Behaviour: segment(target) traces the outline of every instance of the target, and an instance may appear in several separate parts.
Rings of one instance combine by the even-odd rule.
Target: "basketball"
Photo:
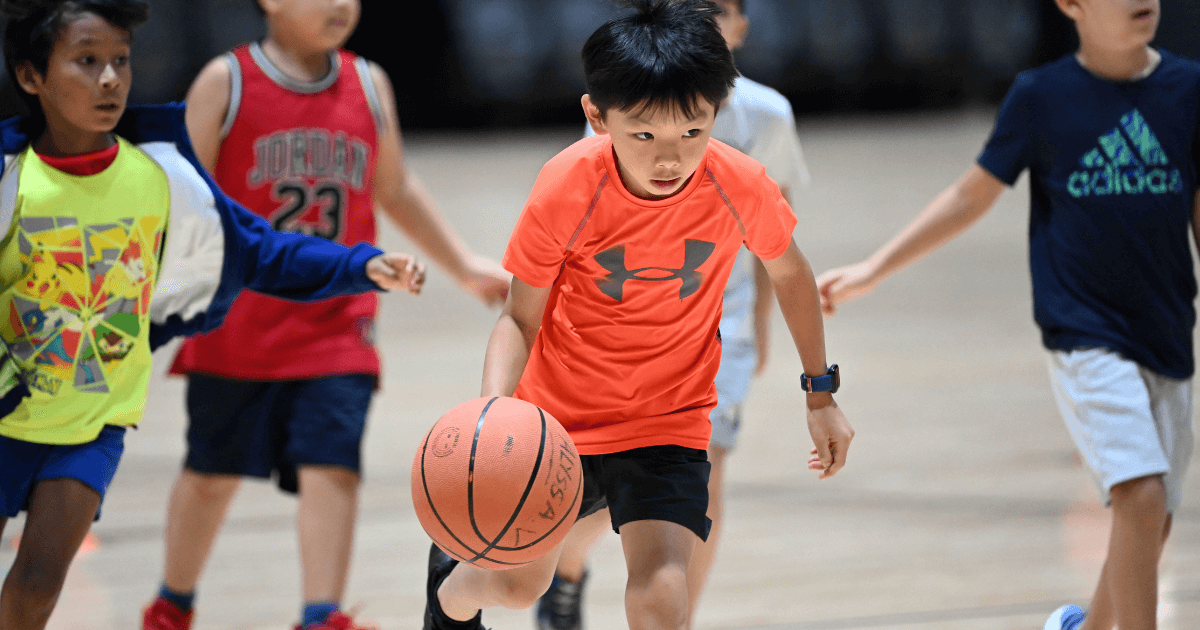
[[[576,448],[565,430],[550,414],[530,403],[510,397],[485,397],[462,403],[444,414],[424,437],[414,458],[411,485],[414,507],[421,524],[434,542],[452,557],[486,569],[506,569],[529,563],[553,549],[566,535],[575,521],[582,495],[582,473]]]

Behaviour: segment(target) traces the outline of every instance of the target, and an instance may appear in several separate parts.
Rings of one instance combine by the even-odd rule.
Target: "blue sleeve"
[[[349,248],[323,238],[300,234],[275,231],[265,219],[247,210],[220,192],[217,204],[226,203],[229,212],[222,214],[227,221],[226,267],[240,279],[241,287],[277,297],[300,301],[314,301],[342,295],[381,290],[366,274],[366,264],[373,257],[382,254],[381,250],[364,243]]]
[[[1019,75],[1001,105],[993,132],[978,160],[979,165],[1009,186],[1013,185],[1023,170],[1030,166],[1033,152],[1033,130],[1032,79],[1029,73]]]

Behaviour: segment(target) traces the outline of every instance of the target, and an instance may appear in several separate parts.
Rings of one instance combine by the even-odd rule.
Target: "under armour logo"
[[[623,285],[628,279],[654,282],[681,279],[680,296],[681,300],[698,291],[704,279],[704,274],[696,270],[705,263],[715,249],[715,243],[705,241],[686,239],[685,244],[685,258],[683,267],[678,269],[659,267],[646,267],[630,270],[625,266],[625,245],[619,245],[600,252],[594,256],[595,261],[609,272],[606,276],[594,280],[599,290],[608,296],[620,302],[623,297]],[[670,275],[640,275],[645,272],[662,272]]]

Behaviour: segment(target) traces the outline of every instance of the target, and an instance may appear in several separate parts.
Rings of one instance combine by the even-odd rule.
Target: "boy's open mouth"
[[[116,111],[119,107],[119,105],[115,103],[105,103],[95,106],[99,109],[105,111]]]
[[[660,189],[667,190],[674,188],[679,181],[681,179],[677,177],[675,178],[666,180],[658,179],[652,179],[650,180],[653,186]]]
[[[1144,19],[1150,18],[1154,15],[1154,11],[1151,9],[1144,9],[1136,12],[1135,11],[1134,18],[1139,20]]]

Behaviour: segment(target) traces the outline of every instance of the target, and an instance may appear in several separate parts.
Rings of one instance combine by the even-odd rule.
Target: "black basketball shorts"
[[[578,518],[582,519],[606,507],[610,510],[613,530],[619,533],[622,525],[639,520],[663,520],[681,525],[694,532],[702,540],[707,540],[712,522],[707,516],[710,466],[706,451],[671,445],[638,448],[604,455],[581,455],[584,478],[583,497]]]

